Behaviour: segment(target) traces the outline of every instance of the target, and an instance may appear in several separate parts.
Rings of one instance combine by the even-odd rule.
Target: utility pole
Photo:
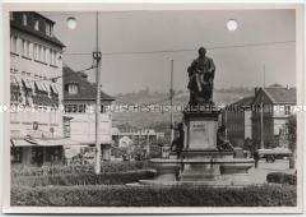
[[[174,61],[175,60],[171,59],[171,64],[170,81],[170,105],[171,109],[170,113],[171,135],[171,144],[174,139],[174,134],[173,117],[173,97],[174,93],[173,86],[173,75],[174,65]]]
[[[227,109],[228,111],[228,106],[225,106],[224,114],[224,118],[223,122],[224,120],[225,132],[225,139],[228,140],[228,133],[227,128],[228,126],[227,121],[228,115],[227,111],[228,113]]]
[[[99,45],[99,12],[96,12],[96,51],[93,52],[93,58],[96,63],[96,87],[97,91],[96,98],[95,120],[95,132],[96,152],[96,165],[95,170],[96,174],[99,174],[101,170],[101,144],[99,138],[99,133],[100,119],[99,121],[101,105],[100,88],[100,80],[101,72],[100,74],[102,53],[100,52]]]
[[[266,86],[266,68],[264,63],[263,68],[263,88],[267,87]]]
[[[149,135],[149,131],[147,129],[146,135],[147,133],[147,142],[146,140],[147,146],[146,145],[147,150],[148,158],[150,158],[150,141],[149,137],[150,139]]]
[[[264,119],[263,115],[264,109],[263,103],[261,103],[260,106],[260,147],[261,149],[264,148]]]

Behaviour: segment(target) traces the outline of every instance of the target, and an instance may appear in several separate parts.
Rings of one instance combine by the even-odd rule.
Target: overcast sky
[[[170,68],[170,58],[174,58],[174,89],[186,90],[187,78],[186,69],[193,59],[197,57],[197,49],[201,46],[208,47],[208,56],[213,57],[216,67],[215,88],[243,86],[252,87],[263,84],[264,64],[266,73],[265,79],[267,85],[275,83],[295,85],[296,81],[295,68],[295,14],[293,10],[244,10],[226,11],[222,10],[216,11],[209,10],[205,11],[156,11],[146,12],[142,11],[132,12],[100,12],[99,39],[100,47],[103,53],[102,68],[102,78],[103,90],[110,94],[116,94],[122,92],[131,92],[148,87],[153,91],[165,91],[169,88]],[[64,55],[64,62],[76,70],[80,70],[86,68],[92,64],[91,52],[95,49],[95,23],[96,19],[95,13],[53,12],[44,12],[43,14],[56,22],[55,29],[56,36],[67,46]],[[227,19],[234,19],[238,21],[238,29],[233,32],[229,32],[226,27]],[[70,16],[74,16],[77,20],[77,27],[73,30],[67,29],[66,20]],[[151,51],[164,51],[167,50],[186,50],[181,52],[156,52],[150,53]],[[94,71],[88,71],[90,79],[94,79]],[[132,52],[149,52],[149,53],[134,53]]]

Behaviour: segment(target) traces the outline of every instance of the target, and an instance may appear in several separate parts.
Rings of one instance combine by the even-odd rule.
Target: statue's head
[[[207,52],[207,51],[204,47],[200,47],[198,51],[200,57],[201,56],[205,56]]]

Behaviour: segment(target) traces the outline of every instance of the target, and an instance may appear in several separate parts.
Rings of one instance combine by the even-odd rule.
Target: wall
[[[28,111],[22,112],[19,110],[11,112],[10,116],[11,122],[11,129],[12,137],[16,137],[18,138],[23,137],[28,134],[34,137],[42,137],[42,135],[48,138],[59,138],[63,137],[62,122],[62,113],[59,109],[51,111],[51,107],[47,107],[47,112],[40,109],[33,109],[32,105],[27,107]],[[21,38],[18,38],[17,43],[18,53],[11,53],[11,74],[21,79],[28,79],[32,81],[37,80],[41,82],[43,78],[45,84],[49,85],[53,82],[49,79],[63,75],[62,74],[62,60],[58,57],[62,54],[57,53],[57,66],[51,66],[50,63],[44,63],[33,60],[33,51],[30,52],[30,58],[26,58],[21,54],[22,48]],[[51,48],[60,52],[60,48],[28,34],[12,29],[11,34],[25,39],[35,43],[38,43],[47,47]],[[57,79],[56,86],[59,92],[59,103],[61,103],[63,98],[62,93],[62,79]],[[33,121],[37,121],[39,125],[38,130],[33,130]],[[50,128],[54,129],[53,133],[50,132]],[[30,49],[33,48],[33,43]]]
[[[242,146],[244,142],[245,136],[245,125],[244,127],[245,122],[244,113],[245,112],[237,110],[239,111],[228,111],[227,114],[227,118],[226,125],[228,132],[228,138],[230,142],[231,142],[233,146]]]
[[[95,144],[95,115],[94,113],[90,113],[86,112],[88,113],[68,113],[65,115],[74,118],[70,120],[70,136],[71,140],[81,142],[79,143],[86,144]],[[99,139],[100,143],[107,144],[111,144],[112,139],[111,130],[112,128],[111,113],[107,112],[100,114],[99,137]]]

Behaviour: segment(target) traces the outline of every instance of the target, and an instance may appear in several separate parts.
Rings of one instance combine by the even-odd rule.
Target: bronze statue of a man
[[[192,105],[210,104],[212,103],[213,93],[213,82],[215,74],[215,67],[214,63],[212,59],[206,56],[207,50],[203,47],[201,47],[198,51],[199,55],[197,59],[196,58],[188,68],[188,72],[189,78],[188,88],[190,91],[190,97],[189,104]]]

